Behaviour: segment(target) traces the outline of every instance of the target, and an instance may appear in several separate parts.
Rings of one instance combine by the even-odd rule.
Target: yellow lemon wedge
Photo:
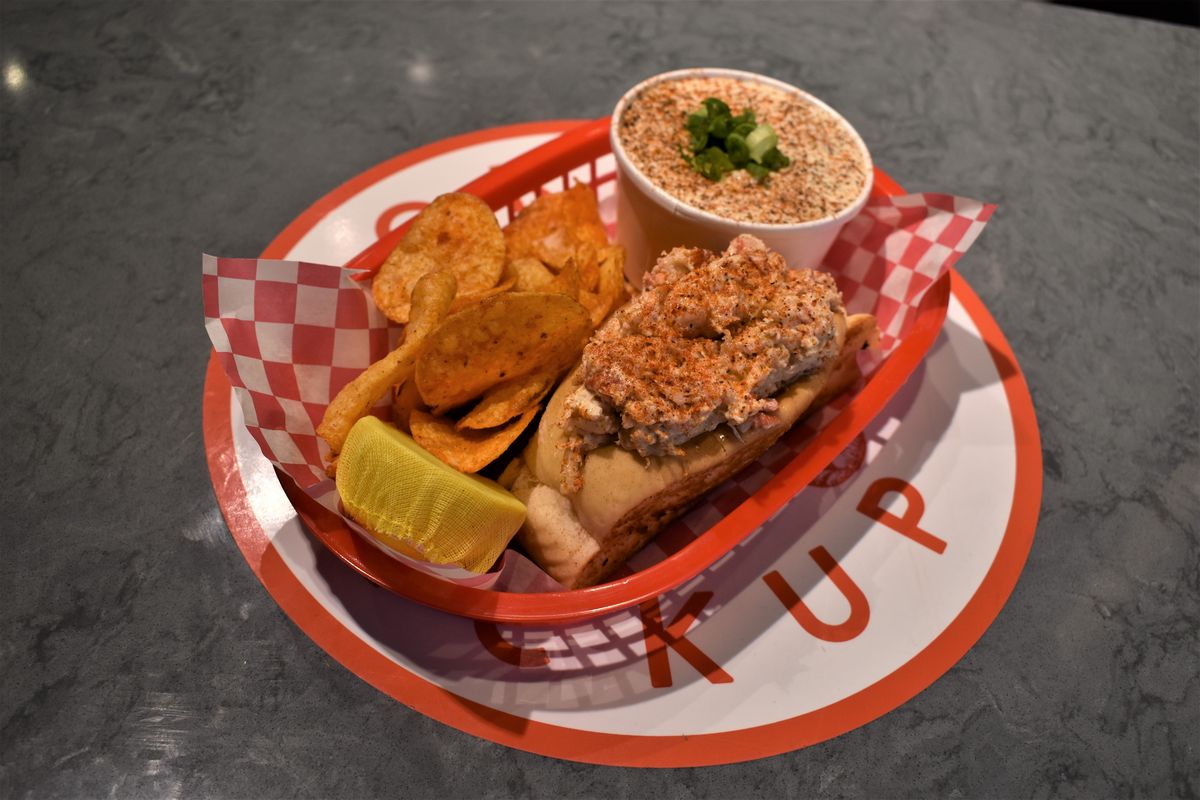
[[[437,459],[400,430],[370,415],[353,425],[339,456],[335,482],[345,510],[384,544],[403,553],[417,552],[423,560],[443,564],[455,564],[475,572],[485,572],[495,563],[525,519],[526,507],[497,483],[479,476],[460,473]]]

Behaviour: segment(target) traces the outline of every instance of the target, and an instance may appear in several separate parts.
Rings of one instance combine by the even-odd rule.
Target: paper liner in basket
[[[350,279],[352,273],[342,267],[293,261],[221,258],[204,255],[202,280],[206,329],[243,412],[247,429],[268,459],[318,503],[337,514],[374,544],[356,523],[341,514],[334,485],[323,470],[326,445],[315,434],[325,408],[339,389],[393,347],[400,332],[376,309],[368,287]],[[881,332],[880,350],[860,361],[867,380],[911,330],[923,293],[953,266],[979,235],[995,206],[944,194],[925,193],[891,197],[873,196],[861,213],[846,225],[820,267],[835,275],[850,313],[874,312]],[[703,498],[678,526],[697,533],[759,488],[798,452],[807,436],[785,436],[757,462]],[[507,591],[542,591],[562,588],[526,559],[510,549],[494,571],[480,576],[451,565],[427,564],[387,551],[415,568],[458,583]],[[819,431],[853,395],[844,396],[808,421],[807,432]],[[389,410],[385,399],[373,412],[386,419]]]

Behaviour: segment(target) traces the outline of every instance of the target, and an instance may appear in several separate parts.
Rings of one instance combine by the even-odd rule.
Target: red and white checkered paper
[[[338,390],[395,345],[400,331],[374,305],[367,285],[351,280],[351,272],[343,267],[293,261],[221,258],[204,255],[202,279],[206,329],[243,412],[246,427],[270,462],[326,508],[340,514],[336,490],[322,468],[327,447],[314,433],[326,407]],[[862,362],[865,380],[879,368],[911,328],[924,292],[957,262],[979,235],[994,210],[994,205],[943,194],[924,193],[892,197],[876,197],[842,230],[821,267],[836,276],[850,313],[874,312],[881,332],[881,350]],[[690,538],[702,532],[750,496],[793,459],[811,435],[829,421],[854,396],[852,391],[784,438],[754,464],[710,493],[676,525],[668,539]],[[509,551],[494,571],[482,576],[451,566],[431,565],[390,553],[417,568],[460,583],[509,591],[538,591],[560,587],[520,555]],[[663,555],[649,547],[634,563],[641,569]],[[389,410],[385,399],[373,412],[386,419]]]

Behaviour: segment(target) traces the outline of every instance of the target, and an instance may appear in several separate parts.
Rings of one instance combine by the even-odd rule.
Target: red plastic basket
[[[330,551],[363,576],[398,595],[440,610],[481,620],[531,625],[563,624],[622,610],[674,588],[707,568],[753,532],[825,468],[886,404],[922,360],[939,333],[947,311],[950,293],[948,273],[927,291],[919,307],[915,323],[903,341],[840,413],[805,445],[804,449],[763,487],[691,543],[646,569],[595,587],[552,593],[515,593],[468,587],[428,574],[392,558],[354,533],[341,518],[322,507],[285,477],[280,479],[299,516]],[[608,118],[582,125],[484,175],[459,190],[481,197],[504,221],[539,194],[566,188],[569,182],[582,180],[597,188],[615,179],[614,171],[600,172],[599,160],[610,154]],[[364,270],[363,277],[371,276],[407,231],[408,222],[383,237],[347,263],[348,268]],[[876,168],[874,192],[887,195],[902,194],[900,186]]]

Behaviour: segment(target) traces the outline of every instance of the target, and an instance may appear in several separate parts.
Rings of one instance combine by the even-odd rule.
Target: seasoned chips
[[[562,294],[577,300],[581,290],[581,276],[574,258],[568,258],[563,268],[554,279],[539,291]]]
[[[494,287],[469,294],[460,294],[456,296],[449,310],[452,314],[462,310],[489,297],[512,290],[515,286],[515,279],[510,276],[501,283]]]
[[[593,292],[598,286],[598,252],[608,245],[607,233],[600,219],[596,197],[589,185],[577,184],[564,192],[543,194],[517,216],[503,232],[509,261],[525,257],[535,258],[557,271],[562,269],[569,258],[574,258],[580,273],[583,288]]]
[[[564,295],[533,292],[512,292],[488,299],[446,319],[429,338],[418,360],[415,374],[416,384],[425,403],[440,413],[473,399],[503,381],[545,370],[560,372],[577,359],[592,328],[590,315],[577,301]]]
[[[501,276],[505,258],[505,240],[494,215],[485,203],[472,195],[453,193],[438,197],[416,216],[401,242],[382,266],[373,281],[372,294],[378,306],[389,319],[402,324],[409,320],[412,289],[421,275],[437,269],[450,270],[458,280],[459,290],[466,296],[495,287]]]
[[[425,406],[416,387],[415,381],[410,379],[396,390],[392,408],[392,421],[397,427],[406,432],[410,431],[409,419],[414,410],[424,410]]]
[[[506,267],[517,291],[540,291],[555,280],[555,276],[539,259],[529,256],[512,259]]]
[[[624,289],[624,280],[625,249],[619,246],[607,246],[601,252],[598,293],[603,311],[602,319],[618,305]]]
[[[501,232],[492,211],[480,199],[461,193],[440,196],[416,216],[402,240],[376,274],[371,291],[379,308],[393,321],[407,324],[402,344],[345,387],[329,406],[317,433],[329,443],[334,464],[353,424],[394,386],[393,423],[444,462],[463,472],[476,472],[505,452],[529,424],[562,373],[578,360],[587,337],[619,303],[624,291],[624,249],[609,245],[593,191],[583,184],[563,192],[543,194]],[[446,414],[477,401],[465,414]]]
[[[325,440],[334,454],[340,451],[350,430],[393,385],[407,381],[412,374],[417,356],[429,333],[434,330],[446,315],[456,291],[456,279],[452,273],[441,271],[422,275],[414,286],[412,307],[412,320],[406,328],[402,343],[382,359],[372,364],[362,373],[341,389],[327,408],[316,433]]]
[[[506,381],[487,391],[473,409],[455,424],[457,429],[484,429],[498,426],[521,414],[531,407],[537,406],[553,386],[559,374],[554,371],[544,371]]]
[[[600,264],[599,285],[596,292],[581,290],[578,296],[579,302],[588,309],[594,327],[598,327],[613,309],[620,304],[624,291],[624,249],[620,247],[608,247],[603,250]]]
[[[457,430],[453,421],[419,410],[414,411],[410,418],[411,431],[414,440],[429,452],[448,465],[462,472],[475,473],[502,455],[534,418],[539,408],[535,406],[528,409],[517,419],[501,427],[482,430]]]

